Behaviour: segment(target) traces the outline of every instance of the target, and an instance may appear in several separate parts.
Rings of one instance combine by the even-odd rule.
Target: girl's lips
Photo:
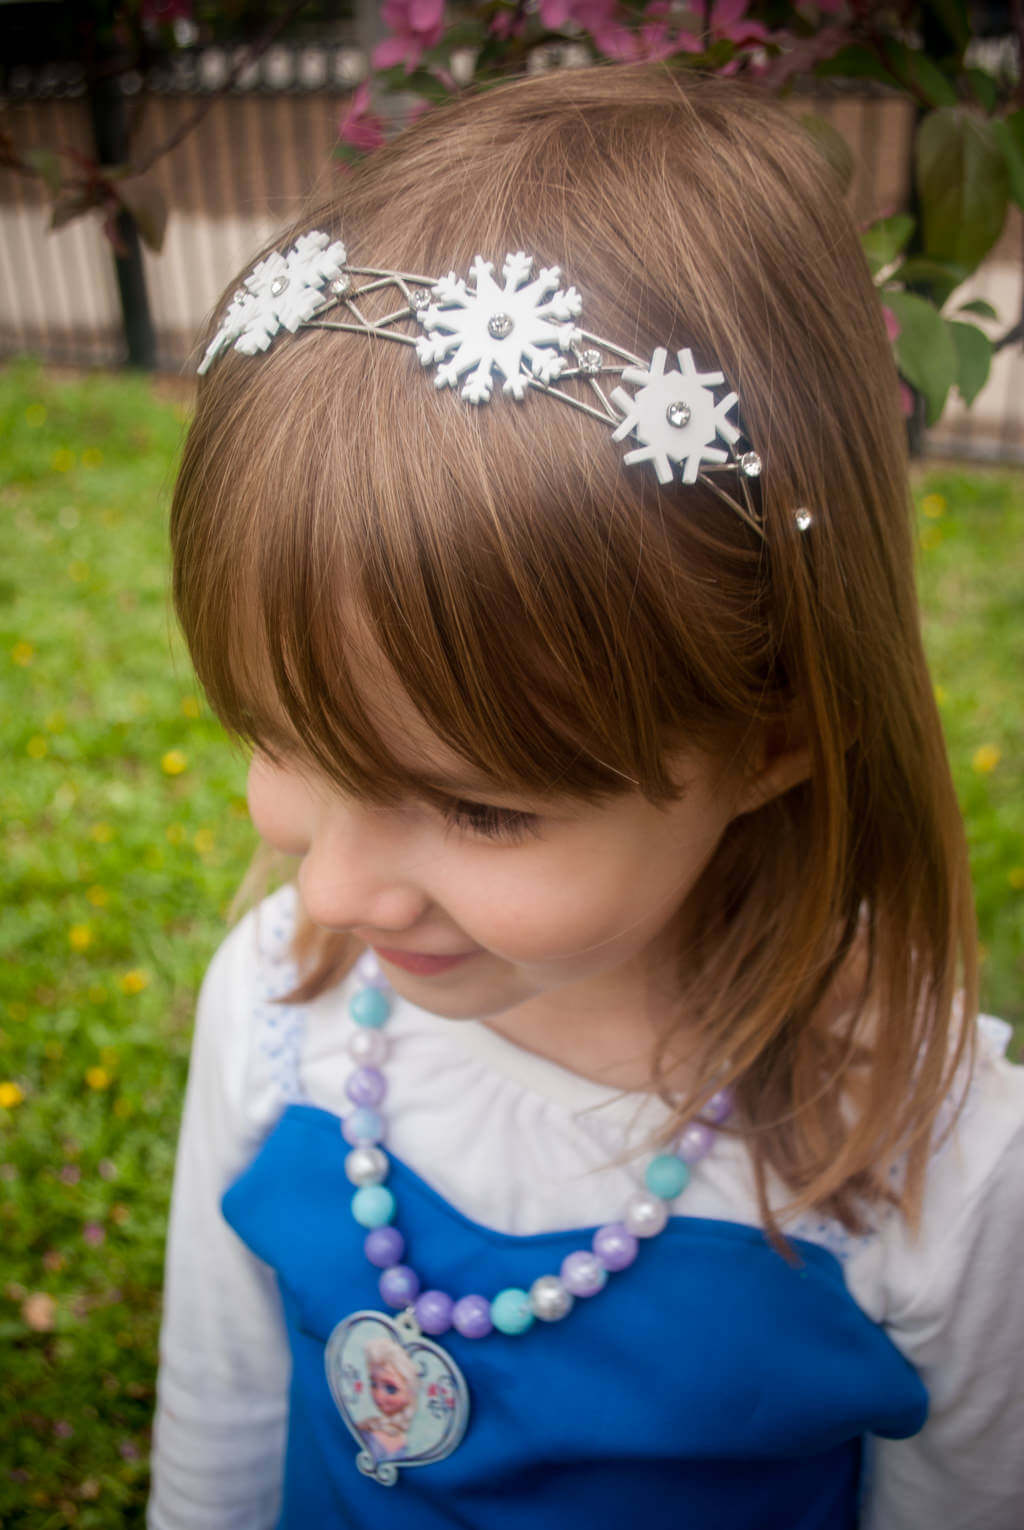
[[[374,947],[378,957],[388,963],[416,975],[428,976],[441,973],[469,959],[478,953],[474,951],[448,956],[439,956]]]

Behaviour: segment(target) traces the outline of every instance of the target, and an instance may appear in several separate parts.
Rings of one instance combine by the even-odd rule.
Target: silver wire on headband
[[[677,468],[684,485],[700,480],[763,537],[763,529],[749,484],[762,473],[762,462],[730,415],[739,402],[735,391],[715,400],[725,380],[720,371],[699,372],[689,348],[678,351],[671,367],[666,348],[655,348],[649,362],[578,326],[583,301],[575,287],[562,288],[559,267],[534,270],[534,258],[523,252],[507,253],[501,270],[502,287],[494,279],[493,264],[477,254],[464,281],[453,272],[441,278],[348,265],[345,245],[319,230],[302,235],[285,255],[275,251],[254,267],[236,292],[197,370],[202,374],[230,347],[250,356],[267,349],[281,329],[318,328],[352,332],[414,346],[423,367],[435,366],[435,386],[459,387],[462,397],[476,406],[490,401],[497,371],[505,395],[521,403],[529,390],[541,392],[611,426],[615,442],[630,437],[640,444],[625,453],[625,464],[651,463],[661,484],[672,482]],[[378,320],[367,319],[359,305],[364,296],[394,288],[401,305]],[[739,486],[740,498],[724,491],[711,475],[728,474]],[[566,391],[562,383],[580,378],[589,388],[583,398]],[[808,511],[801,511],[795,521],[802,532],[812,523]],[[397,328],[413,320],[423,334]],[[618,378],[620,384],[605,393],[605,378]]]

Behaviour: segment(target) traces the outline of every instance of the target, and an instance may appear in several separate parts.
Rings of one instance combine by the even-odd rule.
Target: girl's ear
[[[810,748],[806,740],[806,731],[796,718],[764,728],[751,755],[740,791],[738,813],[743,814],[755,811],[769,801],[810,777],[812,765]]]

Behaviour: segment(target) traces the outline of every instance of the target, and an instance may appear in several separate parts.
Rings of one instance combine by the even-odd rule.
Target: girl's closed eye
[[[541,820],[538,815],[518,810],[503,808],[489,804],[452,798],[440,807],[449,829],[455,828],[494,839],[517,842],[540,833]]]

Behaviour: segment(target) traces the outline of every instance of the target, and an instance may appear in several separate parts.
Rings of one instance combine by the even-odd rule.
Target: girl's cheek
[[[310,845],[309,806],[302,783],[288,773],[256,755],[250,766],[247,784],[247,798],[251,819],[260,837],[277,850],[290,854],[305,854]]]

